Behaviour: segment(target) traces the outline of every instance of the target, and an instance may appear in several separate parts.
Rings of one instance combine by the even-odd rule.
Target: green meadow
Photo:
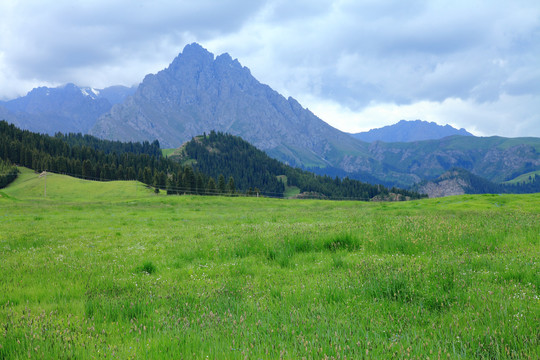
[[[393,203],[278,199],[235,197],[165,196],[136,182],[91,182],[51,173],[45,178],[23,168],[20,177],[7,188],[0,190],[0,359],[208,359],[283,359],[320,358],[349,359],[412,358],[429,359],[540,359],[540,195],[476,195]]]

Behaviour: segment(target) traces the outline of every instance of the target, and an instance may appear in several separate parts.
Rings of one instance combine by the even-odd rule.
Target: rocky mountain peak
[[[238,60],[225,53],[216,57],[197,43],[188,45],[173,61],[170,66],[154,75],[147,75],[132,99],[114,108],[98,120],[91,133],[100,137],[127,140],[137,140],[158,139],[161,144],[167,147],[177,147],[194,136],[213,130],[239,135],[261,149],[291,164],[303,164],[306,157],[313,165],[326,165],[328,154],[336,154],[335,147],[349,148],[353,152],[358,152],[359,143],[350,137],[325,123],[292,99],[288,100],[254,78],[247,67],[243,67]],[[291,150],[298,147],[307,147],[301,157]]]
[[[200,45],[196,43],[192,43],[185,46],[182,52],[174,59],[170,65],[166,70],[173,71],[173,72],[186,67],[193,67],[201,69],[205,67],[210,65],[214,60],[214,55]]]

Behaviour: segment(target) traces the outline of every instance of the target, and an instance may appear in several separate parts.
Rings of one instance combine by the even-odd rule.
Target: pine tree
[[[223,174],[220,174],[218,178],[218,190],[219,194],[225,194],[226,190],[225,178],[224,178]],[[212,136],[212,131],[211,134]]]
[[[183,188],[184,186],[186,192],[192,194],[194,194],[196,190],[196,182],[195,175],[191,166],[187,166],[184,168],[183,179]]]
[[[230,194],[234,194],[236,189],[235,190],[235,185],[233,177],[231,176],[228,181],[227,186],[227,192]]]
[[[175,181],[173,176],[172,175],[168,175],[167,177],[166,184],[166,191],[167,195],[171,195],[175,194],[175,190],[174,189],[175,185]]]
[[[92,178],[93,177],[92,170],[92,165],[90,161],[91,160],[84,160],[82,164],[82,177],[86,179]]]
[[[153,181],[151,169],[147,166],[144,168],[143,175],[143,183],[145,183],[147,185],[151,185]]]
[[[216,192],[216,185],[215,181],[211,176],[208,181],[207,187],[207,193],[210,195],[214,195]]]

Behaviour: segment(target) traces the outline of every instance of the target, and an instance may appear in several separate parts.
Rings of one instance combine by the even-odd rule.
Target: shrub
[[[331,251],[344,250],[354,250],[359,248],[359,242],[358,238],[348,233],[345,234],[341,234],[335,235],[324,240],[324,248]]]
[[[157,269],[155,265],[150,261],[145,261],[142,266],[139,268],[141,272],[144,272],[150,275],[151,274],[155,272],[156,272]]]

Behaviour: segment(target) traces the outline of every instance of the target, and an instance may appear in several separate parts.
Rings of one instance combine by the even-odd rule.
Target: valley
[[[193,359],[383,359],[540,360],[540,66],[540,2],[536,0],[487,2],[313,1],[94,1],[0,1],[0,360]]]
[[[539,358],[539,264],[540,194],[516,195],[469,195],[391,203],[379,203],[208,196],[166,196],[134,181],[95,182],[54,174],[47,178],[47,194],[43,194],[45,178],[24,168],[16,181],[0,191],[0,358],[246,358],[351,358],[426,357],[475,358]]]

